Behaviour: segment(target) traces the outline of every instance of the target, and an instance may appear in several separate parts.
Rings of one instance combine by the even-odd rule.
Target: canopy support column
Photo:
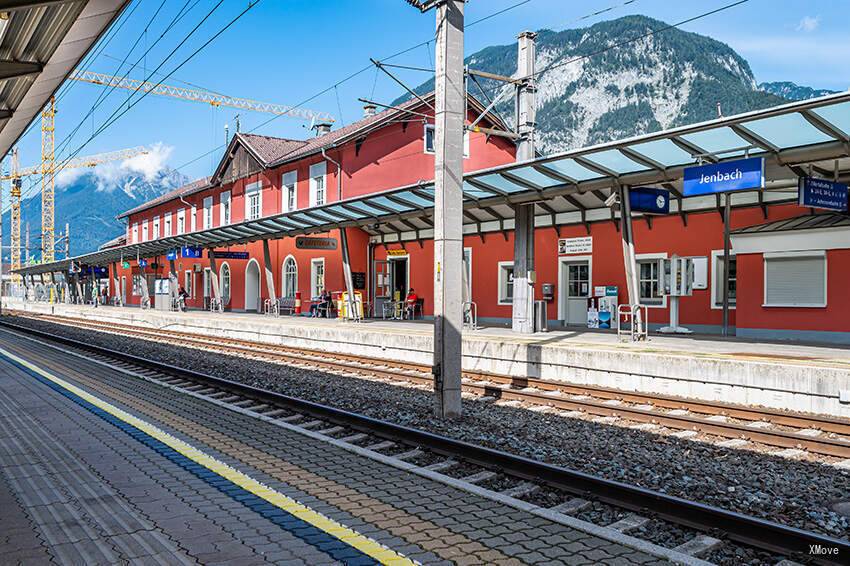
[[[435,310],[433,375],[435,394],[434,404],[435,416],[442,418],[457,418],[461,415],[462,333],[461,276],[463,248],[463,196],[462,192],[464,115],[466,94],[463,63],[464,19],[464,0],[445,0],[437,5],[436,11],[435,132],[435,196],[434,219],[434,255],[435,265],[434,300]]]
[[[263,249],[263,254],[265,275],[269,299],[276,302],[277,298],[270,252],[270,248],[268,239],[262,239]]]
[[[176,301],[178,297],[178,286],[179,281],[176,268],[175,259],[169,259],[169,293],[171,305],[176,305]]]
[[[633,224],[631,216],[630,195],[630,188],[624,185],[619,188],[620,195],[621,231],[624,263],[628,295],[629,305],[633,306],[640,304],[640,294],[633,234]],[[643,324],[640,308],[634,310],[634,322],[637,326],[638,335],[642,334]]]
[[[340,228],[340,241],[342,250],[343,270],[344,279],[348,300],[347,298],[348,318],[359,321],[360,319],[359,311],[356,304],[354,292],[352,272],[350,262],[350,256],[346,228]]]
[[[117,262],[112,262],[110,266],[111,270],[112,282],[112,294],[114,298],[114,303],[119,306],[123,306],[123,302],[121,297],[120,288],[120,283],[118,274],[117,269]]]
[[[214,249],[210,248],[208,252],[210,271],[210,285],[213,295],[211,303],[211,309],[212,311],[215,304],[223,312],[223,304],[221,298],[219,284],[219,276],[216,261]]]

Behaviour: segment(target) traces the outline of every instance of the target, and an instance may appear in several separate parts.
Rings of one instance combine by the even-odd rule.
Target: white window
[[[153,240],[158,240],[160,237],[160,217],[157,216],[153,218],[152,227],[153,225],[152,232],[153,230],[152,237]]]
[[[169,212],[164,215],[163,232],[163,237],[170,237],[172,234],[172,213]]]
[[[194,281],[195,277],[194,275],[194,271],[190,270],[186,270],[184,274],[184,289],[186,293],[189,298],[194,298]]]
[[[504,261],[498,263],[498,303],[504,305],[512,304],[513,300],[514,280],[514,263],[511,261]]]
[[[283,283],[283,297],[293,298],[298,290],[298,272],[297,263],[294,257],[290,255],[285,260],[282,267]]]
[[[431,124],[426,124],[425,126],[423,144],[424,142],[424,152],[432,155],[435,151],[435,126]],[[463,154],[464,158],[468,158],[470,153],[470,143],[469,132],[465,130],[463,136]]]
[[[311,297],[319,296],[325,288],[325,262],[324,258],[311,259]]]
[[[209,298],[212,296],[211,281],[211,268],[204,268],[203,275],[203,286],[204,298]]]
[[[651,307],[666,307],[667,303],[666,296],[663,295],[663,285],[661,267],[658,262],[667,257],[666,253],[650,253],[646,254],[640,254],[636,256],[640,304]]]
[[[827,303],[827,264],[825,251],[812,251],[810,252],[777,252],[764,254],[764,306],[773,307],[825,307]]]
[[[309,188],[310,189],[309,202],[310,206],[322,206],[326,201],[326,162],[321,162],[310,166],[309,173],[310,177]]]
[[[722,250],[712,250],[711,255],[711,306],[715,309],[722,309],[723,305],[724,264]],[[737,266],[735,254],[730,252],[730,256],[729,260],[730,266],[729,295],[729,306],[734,309],[736,305],[737,273]]]
[[[424,128],[424,153],[435,153],[435,126],[431,124],[426,124]]]
[[[185,234],[186,230],[186,226],[185,209],[182,208],[177,210],[177,217],[176,234],[179,235]]]
[[[209,229],[213,227],[213,196],[203,198],[203,230]]]
[[[297,171],[291,171],[283,174],[281,183],[282,187],[282,212],[291,212],[297,210]]]
[[[231,191],[225,191],[220,194],[220,226],[229,225],[231,222]]]
[[[133,285],[132,286],[132,296],[141,296],[141,275],[133,275],[132,278]]]
[[[139,234],[138,223],[133,223],[132,226],[132,237],[131,242],[133,243],[137,243],[139,242],[138,238]]]
[[[149,240],[148,223],[147,219],[142,222],[142,241],[145,242]]]
[[[190,211],[191,215],[191,221],[190,219],[191,227],[191,231],[193,232],[197,231],[197,207],[193,204]]]
[[[262,214],[262,197],[261,182],[256,182],[246,186],[245,193],[245,220],[254,220],[260,218]]]
[[[230,268],[227,263],[223,263],[220,270],[220,290],[222,302],[225,306],[230,304],[231,292],[231,277]]]

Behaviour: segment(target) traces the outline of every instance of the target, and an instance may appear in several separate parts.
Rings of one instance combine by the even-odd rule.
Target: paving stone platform
[[[569,527],[350,452],[320,440],[174,390],[0,331],[0,563],[113,564],[117,563],[292,564],[370,563],[483,564],[663,564],[663,560],[634,548]]]

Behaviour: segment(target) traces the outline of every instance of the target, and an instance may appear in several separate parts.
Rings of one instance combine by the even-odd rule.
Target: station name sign
[[[220,251],[216,250],[215,255],[216,259],[223,259],[244,260],[249,258],[249,252]],[[209,257],[209,251],[208,254]]]
[[[745,190],[764,189],[764,159],[759,157],[711,164],[686,168],[684,170],[683,194],[687,197],[693,196],[708,195]]]
[[[798,185],[798,197],[800,206],[825,209],[837,211],[847,211],[848,207],[848,185],[827,180],[808,177],[800,177]]]
[[[308,237],[296,237],[296,248],[299,249],[324,250],[337,250],[337,240],[334,238]]]

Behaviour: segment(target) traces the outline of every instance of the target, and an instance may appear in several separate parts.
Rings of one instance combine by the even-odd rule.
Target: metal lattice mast
[[[88,71],[81,71],[77,70],[70,75],[68,79],[114,88],[118,88],[210,104],[215,107],[223,106],[292,117],[308,120],[325,121],[334,121],[330,114],[284,105],[234,97],[203,90],[165,85]]]
[[[13,270],[11,276],[12,282],[16,284],[20,283],[20,275],[14,271],[21,267],[21,227],[20,223],[21,189],[21,181],[18,174],[19,168],[18,153],[18,149],[14,147],[11,159],[10,222],[11,226],[10,257],[11,269]]]
[[[42,262],[51,262],[55,260],[54,247],[54,221],[55,217],[54,206],[55,188],[54,184],[55,164],[55,98],[53,96],[42,112],[42,205],[42,224],[41,247],[42,253],[41,258]]]

